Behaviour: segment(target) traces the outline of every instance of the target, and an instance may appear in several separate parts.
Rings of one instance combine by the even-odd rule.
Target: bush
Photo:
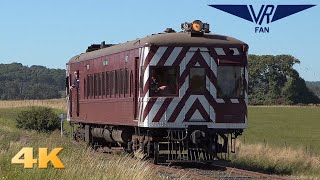
[[[51,108],[45,107],[32,107],[28,109],[21,111],[18,115],[18,116],[16,120],[18,129],[19,128],[20,128],[28,130],[35,130],[39,132],[48,132],[53,131],[60,128],[60,118],[55,114]]]

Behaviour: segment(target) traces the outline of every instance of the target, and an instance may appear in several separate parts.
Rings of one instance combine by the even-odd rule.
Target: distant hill
[[[306,84],[309,89],[316,95],[319,97],[320,97],[320,81],[306,81]]]
[[[20,63],[13,63],[9,64],[0,64],[0,100],[17,99],[45,99],[60,98],[62,94],[58,92],[64,90],[65,84],[65,69],[50,69],[43,66],[36,65],[30,66],[32,67],[25,66]]]

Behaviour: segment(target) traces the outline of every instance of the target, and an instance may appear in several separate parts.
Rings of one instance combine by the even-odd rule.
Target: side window
[[[101,89],[102,87],[102,96],[105,96],[105,91],[106,93],[105,88],[106,87],[105,80],[105,72],[102,72],[102,81],[101,79],[102,83],[101,87],[102,85]]]
[[[87,97],[87,82],[86,84],[87,80],[88,79],[84,78],[84,84],[83,82],[84,87],[83,85],[84,90],[83,88],[84,92],[84,94],[83,95],[85,100]]]
[[[131,69],[130,74],[130,97],[131,97],[134,90],[133,87],[134,89],[133,84],[133,72]]]
[[[87,99],[88,99],[90,95],[90,75],[87,75],[87,85],[86,83],[87,91],[87,95],[86,93]]]
[[[206,82],[205,69],[203,68],[196,67],[194,68],[190,68],[189,86],[192,95],[193,94],[203,94],[205,92],[206,86]]]
[[[125,90],[124,94],[128,94],[129,79],[129,77],[128,79],[129,73],[128,69],[125,69],[125,81],[124,79],[125,83],[124,87],[125,85]]]
[[[120,70],[119,71],[120,80],[119,83],[120,81],[119,86],[119,95],[120,97],[123,93],[123,88],[124,90],[123,85],[123,81],[124,83],[123,78],[123,70],[122,69]]]
[[[112,71],[110,77],[110,98],[113,94],[114,96],[114,88],[115,90],[114,83],[114,71]]]
[[[93,86],[94,92],[94,98],[96,98],[97,94],[97,74],[94,74],[94,88]]]
[[[178,81],[178,67],[176,66],[150,66],[150,75],[149,73],[150,78],[150,82],[149,87],[150,87],[149,92],[150,97],[155,96],[178,96],[178,86],[179,88]]]
[[[97,90],[97,95],[100,96],[101,96],[101,73],[98,74],[97,85],[98,83]]]
[[[115,98],[118,93],[118,87],[119,89],[118,84],[119,84],[118,81],[118,74],[119,70],[115,70],[115,81],[114,79],[115,85],[114,83],[115,89],[115,94],[114,92]]]
[[[110,87],[109,80],[109,72],[106,72],[106,97],[110,94],[109,91]]]

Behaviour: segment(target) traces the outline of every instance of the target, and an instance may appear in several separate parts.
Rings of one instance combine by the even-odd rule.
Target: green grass
[[[248,129],[246,129],[240,139],[244,143],[260,143],[267,144],[271,146],[282,147],[287,148],[291,147],[296,148],[301,148],[312,154],[316,153],[320,155],[320,107],[315,106],[301,107],[254,107],[250,106],[248,112],[249,112],[248,119]]]

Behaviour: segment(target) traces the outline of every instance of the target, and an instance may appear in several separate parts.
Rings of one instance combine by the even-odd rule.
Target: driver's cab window
[[[164,96],[178,96],[178,67],[174,66],[150,66],[150,72],[149,77],[150,75],[149,88],[149,96],[151,97]]]
[[[236,98],[243,97],[244,93],[244,67],[240,66],[218,66],[217,81],[218,86],[217,89],[217,94],[218,98]]]

